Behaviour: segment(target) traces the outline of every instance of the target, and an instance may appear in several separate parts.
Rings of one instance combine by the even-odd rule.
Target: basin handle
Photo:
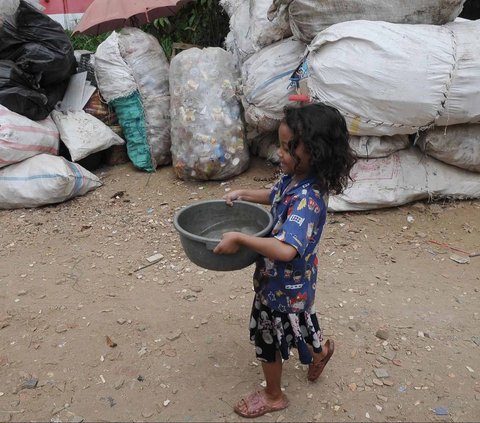
[[[214,248],[220,243],[217,241],[210,241],[205,243],[206,247],[208,250],[212,250],[213,252]]]

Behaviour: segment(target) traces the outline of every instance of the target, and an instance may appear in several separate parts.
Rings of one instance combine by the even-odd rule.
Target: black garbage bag
[[[53,108],[49,103],[49,99],[46,92],[42,89],[37,87],[30,75],[24,72],[11,61],[4,60],[0,60],[0,103],[12,111],[25,116],[33,120],[38,120],[45,119],[49,114]]]
[[[43,87],[66,80],[76,71],[76,61],[73,47],[62,26],[27,2],[21,0],[17,12],[11,17],[7,17],[0,32],[0,59],[13,61],[25,72],[33,75],[39,86]]]

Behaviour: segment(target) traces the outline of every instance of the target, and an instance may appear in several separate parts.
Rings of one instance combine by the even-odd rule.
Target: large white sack
[[[50,116],[43,120],[39,121],[33,121],[26,117],[16,113],[1,105],[0,106],[0,168],[22,161],[35,155],[45,153],[54,155],[58,155],[59,145],[59,131]]]
[[[367,160],[361,158],[354,166],[350,174],[354,180],[353,184],[342,194],[330,197],[328,210],[337,212],[367,210],[397,206],[424,199],[450,198],[455,199],[480,198],[480,174],[464,170],[447,164],[425,155],[416,146],[406,150],[401,150],[387,157]]]
[[[381,137],[375,136],[350,136],[349,143],[358,158],[377,158],[386,157],[397,151],[409,148],[411,144],[408,135],[396,135],[392,136],[385,136]]]
[[[242,101],[245,111],[245,119],[250,126],[259,132],[270,132],[276,130],[283,115],[283,108],[289,103],[288,96],[295,93],[295,89],[290,87],[290,75],[294,72],[302,58],[306,47],[302,42],[290,38],[278,42],[263,49],[251,57],[243,64],[241,72],[243,83],[243,92]]]
[[[122,145],[126,142],[119,136],[107,125],[92,115],[82,111],[84,110],[64,113],[53,110],[51,115],[60,133],[60,137],[63,142],[69,151],[72,161],[76,162],[94,153],[105,150],[114,145]]]
[[[454,166],[476,172],[480,172],[480,124],[463,124],[444,127],[438,127],[429,129],[421,134],[417,143],[418,147],[427,154],[441,161]]]
[[[121,56],[119,49],[118,33],[114,32],[98,46],[94,56],[94,65],[95,75],[100,92],[107,102],[120,98],[126,97],[137,90],[137,86],[131,70],[127,65]]]
[[[288,17],[294,37],[308,44],[319,32],[336,23],[360,19],[372,21],[382,21],[406,24],[430,24],[439,25],[451,22],[459,15],[462,10],[465,0],[274,0],[268,12],[269,18],[278,17],[286,13]]]
[[[354,135],[380,135],[411,134],[435,124],[439,126],[480,121],[480,21],[452,22],[443,26],[395,24],[383,22],[353,21],[336,24],[321,32],[308,47],[309,53],[306,59],[307,78],[301,81],[314,98],[336,107],[346,118],[350,133]]]
[[[129,67],[135,80],[143,104],[146,126],[147,140],[151,148],[152,155],[157,165],[166,165],[171,162],[170,117],[169,72],[169,63],[164,52],[157,39],[137,28],[123,28],[118,35],[119,50],[122,57]]]
[[[101,181],[93,174],[77,164],[68,161],[62,157],[45,154],[40,154],[13,165],[0,169],[0,209],[28,208],[63,202],[76,196],[82,195],[102,185]]]
[[[238,6],[230,19],[230,28],[234,45],[231,51],[237,55],[241,64],[249,57],[259,51],[263,48],[278,41],[291,36],[291,30],[286,13],[270,22],[267,18],[267,11],[270,5],[270,0],[252,0],[250,1],[245,1]]]

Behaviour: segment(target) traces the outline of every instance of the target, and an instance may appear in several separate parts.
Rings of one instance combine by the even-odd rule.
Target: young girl
[[[280,146],[278,152],[281,168],[284,174],[271,190],[263,189],[256,190],[244,189],[233,191],[223,197],[231,206],[236,199],[272,205],[271,211],[274,218],[274,225],[269,237],[259,238],[237,232],[227,232],[213,251],[218,254],[234,254],[242,245],[254,250],[262,256],[257,262],[253,279],[255,294],[250,321],[250,340],[255,344],[257,360],[261,361],[266,383],[265,389],[255,392],[240,400],[234,409],[242,417],[257,417],[266,413],[283,409],[288,406],[288,400],[281,389],[282,360],[288,360],[291,347],[297,348],[301,363],[309,365],[307,377],[311,381],[317,380],[334,351],[334,342],[328,339],[322,347],[322,336],[314,306],[318,259],[316,252],[327,214],[327,197],[329,193],[340,194],[348,183],[350,170],[355,162],[355,157],[349,146],[349,137],[344,118],[335,108],[322,104],[311,104],[298,107],[286,107],[284,118],[278,130]]]

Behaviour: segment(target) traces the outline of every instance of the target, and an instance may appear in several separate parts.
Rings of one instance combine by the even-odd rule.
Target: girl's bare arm
[[[297,255],[297,250],[292,246],[272,237],[262,238],[249,235],[238,232],[226,232],[220,242],[215,248],[213,252],[217,254],[233,254],[237,252],[241,245],[255,251],[261,255],[270,259],[287,262],[291,261]]]
[[[223,199],[225,199],[227,204],[232,205],[234,200],[241,200],[256,203],[267,205],[270,204],[269,198],[271,190],[267,189],[238,189],[230,192],[223,196]]]

